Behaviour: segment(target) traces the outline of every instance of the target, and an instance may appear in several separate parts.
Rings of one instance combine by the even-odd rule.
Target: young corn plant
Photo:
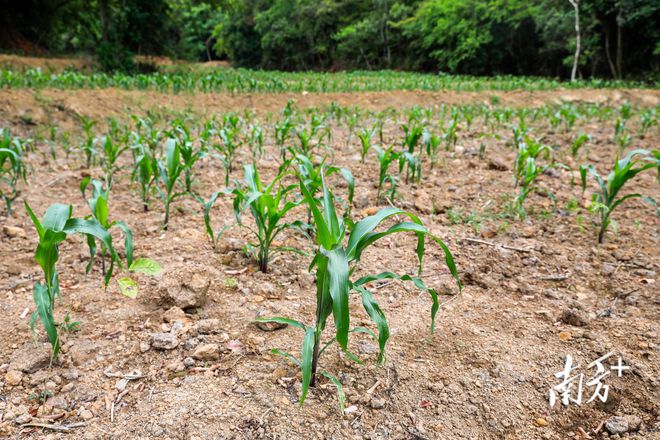
[[[624,157],[615,161],[613,169],[605,180],[592,165],[581,165],[580,170],[583,193],[586,189],[587,181],[587,172],[597,180],[598,190],[593,194],[591,209],[600,216],[600,224],[598,236],[598,242],[603,243],[608,226],[617,224],[610,217],[615,208],[628,199],[640,198],[655,206],[655,201],[651,198],[638,193],[633,193],[619,196],[620,192],[626,183],[645,170],[654,169],[658,171],[658,180],[660,180],[660,151],[656,150],[651,151],[639,149],[631,151]]]
[[[135,162],[132,174],[132,180],[138,184],[139,188],[140,196],[144,211],[146,213],[149,209],[149,198],[152,193],[159,174],[158,161],[149,147],[143,144],[139,144],[134,147],[135,157]]]
[[[284,162],[286,159],[286,143],[294,129],[294,125],[289,117],[285,117],[282,121],[279,121],[274,124],[275,140],[275,145],[279,148],[282,161]]]
[[[439,137],[433,134],[428,130],[424,130],[422,134],[422,144],[427,155],[431,160],[431,168],[434,168],[437,162],[437,156],[441,140]]]
[[[396,233],[411,232],[417,235],[417,261],[421,272],[426,237],[436,242],[444,253],[446,265],[460,287],[460,283],[452,254],[444,243],[425,228],[419,218],[412,214],[397,208],[386,208],[356,223],[352,228],[346,241],[347,228],[342,218],[337,215],[333,195],[323,181],[322,189],[323,195],[321,200],[316,199],[301,180],[300,189],[313,214],[313,224],[316,234],[317,248],[309,269],[315,271],[316,285],[316,316],[312,326],[289,318],[279,317],[259,318],[258,321],[290,324],[304,333],[300,358],[275,348],[271,353],[283,356],[301,368],[302,376],[301,405],[305,402],[309,389],[315,387],[319,372],[337,387],[341,412],[344,413],[344,396],[341,383],[336,377],[327,371],[319,368],[320,357],[326,349],[336,342],[349,359],[362,363],[360,359],[349,350],[349,333],[360,332],[371,334],[379,343],[378,363],[382,364],[385,357],[385,348],[390,335],[389,327],[384,313],[368,288],[369,283],[386,279],[412,282],[417,288],[428,293],[432,299],[431,314],[431,334],[434,330],[435,318],[439,307],[438,294],[434,289],[427,287],[420,277],[408,275],[398,275],[390,271],[364,276],[358,279],[352,279],[352,275],[359,266],[362,253],[379,239]],[[352,328],[349,304],[351,293],[359,298],[366,312],[376,326],[377,332],[361,327]],[[376,228],[385,221],[396,216],[408,217],[408,221],[398,222],[382,232],[376,232]],[[335,326],[334,335],[326,343],[322,340],[327,320],[332,316]]]
[[[383,188],[386,182],[390,184],[389,199],[393,201],[396,194],[398,182],[397,177],[389,173],[389,169],[392,162],[398,161],[400,159],[401,153],[394,151],[392,146],[385,150],[384,150],[376,146],[374,148],[376,151],[379,164],[379,177],[377,191],[377,202],[381,202],[382,192]]]
[[[94,160],[96,155],[96,150],[95,146],[96,140],[93,130],[94,126],[98,123],[95,120],[82,116],[81,117],[82,128],[85,136],[83,142],[80,147],[83,152],[85,156],[85,161],[87,169],[94,164]]]
[[[281,167],[280,171],[271,183],[264,185],[255,165],[245,165],[244,170],[244,186],[233,190],[233,206],[238,225],[247,229],[253,234],[257,241],[256,243],[248,243],[247,248],[248,252],[254,255],[261,272],[267,273],[269,260],[276,252],[283,251],[300,252],[296,249],[280,246],[274,247],[273,243],[278,234],[284,230],[295,226],[295,224],[283,222],[283,218],[287,212],[299,205],[300,201],[288,201],[287,196],[297,185],[284,185],[280,182],[285,175],[284,170],[288,166],[288,162],[285,167]],[[246,225],[242,220],[243,213],[248,208],[255,223],[255,227]]]
[[[90,198],[86,200],[91,212],[91,216],[88,219],[94,220],[103,227],[103,229],[109,232],[115,226],[122,230],[125,236],[124,244],[125,248],[126,262],[129,268],[133,262],[133,237],[132,232],[125,222],[121,221],[111,221],[109,218],[109,206],[110,186],[104,187],[102,181],[85,177],[80,184],[80,188],[84,198],[87,197],[86,192],[88,187],[92,185],[92,194]],[[90,253],[90,260],[86,268],[86,273],[90,272],[97,252],[96,241],[96,237],[92,234],[87,234],[87,242]],[[101,240],[101,250],[100,250],[103,274],[105,275],[105,264],[106,256],[111,252]]]
[[[364,163],[368,153],[372,147],[372,139],[377,130],[374,126],[370,129],[363,127],[358,133],[358,137],[360,141],[361,145],[360,155],[361,157],[361,162]]]
[[[217,131],[221,142],[213,145],[217,153],[217,157],[221,160],[225,171],[225,186],[229,186],[229,181],[230,175],[233,170],[233,165],[236,154],[240,146],[239,129],[239,125],[232,116],[226,116],[223,126]]]
[[[519,191],[513,201],[513,207],[517,216],[522,219],[526,216],[526,211],[524,205],[525,201],[530,194],[534,192],[541,192],[546,194],[553,202],[555,199],[553,194],[547,190],[537,186],[536,182],[539,176],[543,174],[547,170],[553,166],[551,165],[539,165],[534,157],[527,157],[524,166],[518,169],[518,177],[517,184]]]
[[[525,177],[528,159],[531,158],[535,160],[538,158],[542,158],[548,160],[552,163],[552,156],[553,150],[550,146],[542,144],[542,143],[528,136],[524,136],[523,141],[518,143],[518,151],[514,165],[514,187],[517,187]]]
[[[576,138],[571,145],[571,154],[573,158],[576,158],[578,154],[580,149],[588,142],[591,140],[591,136],[587,134],[583,133],[580,133]]]
[[[185,169],[181,161],[179,146],[175,139],[170,138],[166,141],[165,148],[165,162],[161,159],[157,160],[158,170],[158,175],[161,185],[157,185],[156,189],[160,196],[164,207],[164,214],[163,229],[167,230],[169,225],[170,207],[173,202],[178,198],[187,194],[187,191],[177,191],[177,184],[181,175]]]
[[[11,136],[9,130],[0,129],[0,196],[3,200],[5,204],[7,216],[11,217],[12,213],[13,202],[21,195],[18,186],[20,180],[26,181],[26,168],[24,160],[26,153],[25,142],[18,138]]]
[[[250,147],[252,154],[252,158],[254,162],[263,157],[264,153],[264,140],[263,131],[262,127],[258,124],[253,124],[255,125],[250,125],[248,143]]]
[[[42,321],[52,348],[52,360],[57,359],[60,349],[60,341],[58,333],[58,328],[61,324],[56,323],[54,315],[55,299],[61,296],[60,292],[59,277],[56,266],[59,256],[59,246],[68,236],[79,233],[92,236],[102,242],[110,256],[110,268],[105,274],[104,282],[107,287],[113,272],[115,262],[121,263],[112,245],[112,238],[106,229],[94,219],[86,219],[72,218],[72,205],[53,204],[47,210],[42,220],[39,220],[26,201],[25,207],[37,231],[39,239],[35,254],[35,259],[43,270],[44,282],[35,282],[33,296],[36,308],[29,325],[33,331],[37,320]]]
[[[200,197],[196,196],[197,200],[201,203],[204,210],[204,218],[205,230],[210,239],[213,249],[216,250],[218,242],[226,230],[230,229],[231,225],[224,224],[219,230],[215,231],[212,225],[211,216],[211,211],[213,206],[220,195],[230,195],[231,193],[226,190],[220,190],[222,191],[217,191],[211,194],[210,198],[206,201]]]
[[[178,144],[183,167],[185,192],[192,193],[192,185],[194,181],[194,169],[196,162],[206,155],[206,151],[201,148],[196,148],[191,137],[190,132],[186,126],[181,122],[177,121],[176,127],[173,132],[168,133],[169,137],[178,139]]]
[[[109,187],[112,186],[114,173],[117,169],[117,161],[121,155],[128,147],[126,144],[122,145],[113,141],[113,137],[109,134],[100,139],[103,149],[103,156],[102,167],[106,176],[106,183]]]
[[[314,165],[309,157],[301,154],[296,156],[296,161],[298,165],[298,175],[313,196],[322,188],[323,181],[323,177],[338,173],[342,176],[348,187],[347,204],[346,210],[344,216],[350,215],[350,210],[353,202],[354,192],[354,179],[352,174],[348,168],[338,167],[333,166],[325,167],[325,158],[321,163]],[[311,211],[308,210],[308,223],[311,222]]]

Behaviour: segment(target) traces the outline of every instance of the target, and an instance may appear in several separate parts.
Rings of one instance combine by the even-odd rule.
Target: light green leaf
[[[126,296],[132,299],[136,298],[138,294],[138,286],[136,282],[132,279],[127,277],[122,277],[117,280],[121,293]]]
[[[162,271],[162,267],[157,261],[147,258],[138,258],[130,265],[129,270],[133,272],[137,272],[142,273],[148,275],[159,275]]]

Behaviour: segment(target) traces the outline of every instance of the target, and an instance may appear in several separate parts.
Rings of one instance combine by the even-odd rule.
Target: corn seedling
[[[158,163],[151,150],[145,145],[140,144],[134,147],[134,151],[136,152],[135,163],[132,175],[132,180],[138,183],[141,201],[145,212],[149,211],[149,197],[153,191],[153,186],[156,182],[159,174]]]
[[[582,165],[580,169],[583,193],[586,189],[587,179],[587,172],[597,180],[598,190],[593,194],[591,207],[592,211],[597,212],[600,218],[600,226],[598,236],[598,242],[602,244],[609,225],[616,223],[610,217],[615,208],[626,200],[634,198],[641,198],[652,205],[656,205],[655,201],[649,197],[636,193],[629,194],[619,197],[619,193],[626,183],[642,172],[649,169],[656,169],[660,180],[660,153],[657,149],[650,152],[646,150],[633,150],[621,159],[617,159],[612,170],[606,179],[602,178],[593,165]]]
[[[213,249],[217,249],[217,244],[223,233],[231,227],[231,225],[224,225],[216,232],[213,228],[211,220],[211,210],[217,199],[221,195],[227,195],[232,194],[226,191],[219,191],[212,193],[208,201],[204,200],[198,196],[196,196],[197,200],[201,203],[204,210],[204,218],[205,230],[211,241]]]
[[[543,158],[552,162],[552,148],[530,137],[525,136],[522,142],[518,143],[518,151],[516,159],[514,163],[514,187],[517,187],[525,177],[528,159],[530,158],[534,160],[538,158]]]
[[[376,129],[374,128],[368,129],[364,126],[358,133],[358,137],[360,141],[361,145],[360,155],[361,157],[361,162],[364,163],[367,155],[369,151],[372,147],[372,139],[375,133]]]
[[[127,145],[122,146],[114,142],[112,136],[108,135],[101,138],[100,141],[103,147],[103,159],[102,166],[106,176],[106,184],[111,187],[113,180],[113,175],[117,168],[116,164],[118,159],[124,151],[128,148]]]
[[[13,203],[20,194],[18,186],[20,180],[26,181],[26,168],[24,160],[26,152],[26,146],[25,142],[18,138],[11,136],[9,130],[5,129],[0,129],[0,196],[3,200],[5,204],[7,216],[11,216]]]
[[[420,157],[417,155],[408,151],[405,151],[399,154],[399,176],[405,168],[405,183],[407,184],[411,182],[415,183],[419,183],[421,180],[422,166]]]
[[[329,176],[338,172],[345,181],[348,187],[347,206],[345,216],[350,215],[350,209],[353,203],[354,189],[354,179],[352,174],[348,168],[331,166],[329,167],[325,166],[325,158],[321,163],[314,165],[309,157],[301,154],[295,156],[298,166],[298,175],[308,189],[311,195],[315,195],[322,188],[323,180],[323,176]],[[308,222],[311,221],[311,211],[308,210]]]
[[[351,276],[359,266],[360,259],[364,250],[381,238],[400,232],[411,232],[417,234],[417,256],[420,274],[424,252],[425,237],[429,237],[441,247],[445,256],[445,263],[460,287],[453,257],[446,245],[426,229],[419,218],[412,214],[396,208],[386,208],[356,223],[352,228],[346,243],[346,225],[335,209],[333,195],[323,182],[323,200],[316,199],[301,180],[300,189],[313,214],[313,222],[318,247],[310,266],[310,271],[315,269],[316,287],[316,317],[313,325],[307,325],[299,321],[282,317],[260,318],[262,322],[286,323],[304,332],[300,359],[275,348],[272,353],[283,356],[301,368],[302,374],[302,385],[300,404],[304,403],[310,388],[315,387],[318,372],[337,386],[341,413],[344,414],[344,396],[341,383],[335,376],[319,367],[319,360],[324,351],[336,342],[349,359],[362,363],[360,359],[349,350],[349,333],[361,332],[371,335],[379,343],[378,363],[382,364],[385,357],[385,349],[390,333],[385,315],[368,288],[369,283],[381,280],[398,280],[412,282],[417,288],[428,293],[432,299],[431,316],[431,334],[434,330],[435,318],[439,305],[437,292],[428,286],[418,277],[385,272],[352,280]],[[351,328],[349,300],[351,292],[359,297],[366,312],[376,326],[377,332],[361,327]],[[326,342],[321,341],[327,320],[332,314],[335,326],[335,335]],[[395,216],[408,217],[409,221],[398,222],[382,232],[375,232],[376,228],[388,219]]]
[[[287,251],[300,252],[296,249],[284,247],[273,247],[273,242],[279,233],[285,229],[294,227],[295,224],[282,222],[283,216],[301,202],[286,201],[288,194],[297,186],[295,185],[282,185],[281,180],[285,175],[282,170],[267,187],[263,184],[257,169],[254,165],[245,165],[244,170],[244,187],[234,189],[232,193],[234,197],[233,204],[234,212],[239,225],[249,230],[255,237],[257,241],[255,244],[248,243],[247,249],[255,255],[260,271],[267,273],[269,260],[276,251]],[[242,220],[243,213],[248,207],[253,218],[256,228],[246,225]]]
[[[520,218],[524,218],[526,214],[524,203],[529,194],[536,192],[542,192],[548,195],[551,200],[555,201],[554,195],[551,192],[536,185],[536,182],[539,176],[553,166],[551,165],[538,165],[534,157],[527,157],[523,166],[524,167],[518,169],[518,185],[519,191],[513,202],[513,207],[515,210],[515,214]]]
[[[263,156],[264,152],[264,143],[263,130],[261,126],[257,124],[249,126],[249,136],[248,141],[252,153],[252,157],[255,162]]]
[[[192,194],[192,185],[194,181],[194,168],[196,163],[206,155],[206,151],[201,148],[196,148],[191,138],[189,131],[185,125],[179,124],[175,130],[178,135],[179,141],[179,147],[182,164],[184,168],[184,183],[185,191]]]
[[[390,187],[389,196],[390,200],[394,200],[397,188],[398,181],[397,177],[389,173],[389,170],[391,163],[400,159],[401,153],[394,151],[392,146],[385,150],[384,150],[376,146],[374,148],[376,151],[379,164],[379,177],[377,191],[377,201],[381,200],[382,191],[385,183],[389,181]]]
[[[422,134],[422,144],[427,155],[431,160],[431,168],[435,167],[437,160],[437,155],[439,148],[441,140],[440,138],[432,133],[428,130],[424,130]]]
[[[109,218],[109,204],[110,186],[104,188],[102,181],[85,177],[80,184],[80,188],[84,198],[86,195],[86,190],[90,184],[92,187],[92,197],[86,200],[91,212],[90,220],[92,219],[102,226],[104,230],[108,231],[115,226],[121,229],[125,236],[125,246],[126,262],[129,268],[133,262],[133,241],[132,232],[125,222],[121,221],[111,221]],[[86,268],[88,274],[93,264],[97,252],[95,235],[87,234],[87,242],[90,253],[90,260]],[[110,250],[106,248],[105,244],[101,241],[101,253],[102,271],[105,276],[105,259]]]
[[[110,268],[105,274],[105,285],[107,286],[112,275],[115,262],[121,264],[112,244],[112,239],[108,232],[100,223],[93,219],[86,220],[72,217],[72,205],[54,204],[49,207],[41,221],[36,216],[26,201],[25,203],[26,209],[37,231],[39,239],[35,254],[35,259],[42,269],[44,274],[44,283],[36,282],[34,286],[33,298],[37,309],[33,314],[29,325],[33,331],[37,320],[41,320],[44,326],[53,351],[52,360],[56,359],[60,350],[60,343],[58,333],[59,324],[55,322],[54,312],[55,300],[60,294],[59,278],[56,266],[59,256],[59,244],[66,240],[68,236],[78,233],[92,236],[101,241],[110,254]]]
[[[156,188],[161,198],[164,208],[164,214],[163,229],[167,231],[169,224],[170,204],[176,199],[186,194],[186,191],[178,192],[176,187],[181,174],[184,170],[180,155],[179,146],[175,139],[169,138],[165,144],[165,162],[161,159],[157,160],[158,171],[158,175],[161,185],[157,185]]]
[[[583,133],[580,133],[576,138],[571,145],[571,153],[572,157],[576,158],[578,154],[580,149],[589,141],[591,140],[591,136],[587,134]]]
[[[96,151],[95,144],[96,141],[93,129],[97,122],[91,119],[81,115],[80,120],[81,118],[82,127],[85,137],[83,142],[81,145],[81,149],[85,156],[85,163],[88,168],[94,163],[94,159],[96,155]]]
[[[640,120],[641,118],[638,134],[641,138],[644,138],[652,126],[657,125],[658,123],[657,115],[657,111],[656,107],[651,109],[646,109],[641,113]]]

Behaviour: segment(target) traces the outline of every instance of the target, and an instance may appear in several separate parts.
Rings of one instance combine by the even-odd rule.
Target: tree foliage
[[[569,76],[575,47],[574,12],[570,2],[563,0],[167,0],[62,0],[58,2],[43,0],[5,0],[0,25],[0,46],[16,50],[41,49],[57,53],[90,52],[96,54],[104,67],[111,70],[132,68],[132,54],[162,54],[190,60],[207,60],[214,57],[228,58],[235,66],[288,70],[329,69],[409,69],[476,74],[509,74]],[[581,53],[577,76],[657,79],[660,69],[660,3],[653,0],[594,0],[580,3]]]

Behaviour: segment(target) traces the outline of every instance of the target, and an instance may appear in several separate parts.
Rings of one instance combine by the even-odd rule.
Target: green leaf
[[[311,384],[313,355],[315,340],[315,329],[312,327],[307,327],[302,346],[301,366],[302,372],[302,391],[300,401],[301,407],[304,402],[308,393],[310,382]]]
[[[271,355],[272,354],[284,357],[289,360],[296,365],[300,367],[301,365],[300,361],[292,355],[287,352],[283,351],[279,349],[274,349],[270,350]]]
[[[340,346],[345,350],[347,349],[348,339],[348,333],[350,326],[349,293],[349,272],[348,261],[342,247],[337,247],[330,251],[321,250],[321,253],[328,258],[327,275],[328,273],[328,283],[327,287],[332,298],[333,314],[336,330],[336,339]]]
[[[117,280],[121,293],[126,296],[132,299],[136,298],[138,294],[138,286],[136,282],[132,279],[127,277],[122,277]]]
[[[300,322],[296,320],[288,318],[280,317],[270,317],[268,318],[257,318],[253,321],[258,322],[262,322],[266,323],[271,322],[283,324],[286,324],[305,330],[306,326]]]
[[[53,350],[53,359],[57,358],[60,348],[59,339],[56,326],[54,320],[53,311],[51,307],[51,296],[46,285],[38,282],[34,285],[33,297],[37,308],[36,312],[44,326]]]
[[[341,382],[337,378],[326,371],[321,369],[320,373],[329,380],[335,385],[337,389],[341,415],[344,415],[345,409],[345,396]]]
[[[142,273],[148,275],[159,275],[162,271],[162,267],[157,261],[147,258],[138,258],[130,265],[129,270],[133,272],[137,272]]]
[[[378,328],[378,340],[379,346],[378,363],[381,364],[384,358],[385,348],[387,341],[389,338],[389,328],[384,314],[375,300],[372,294],[366,289],[362,287],[356,287],[356,289],[361,295],[364,308],[367,313]]]

